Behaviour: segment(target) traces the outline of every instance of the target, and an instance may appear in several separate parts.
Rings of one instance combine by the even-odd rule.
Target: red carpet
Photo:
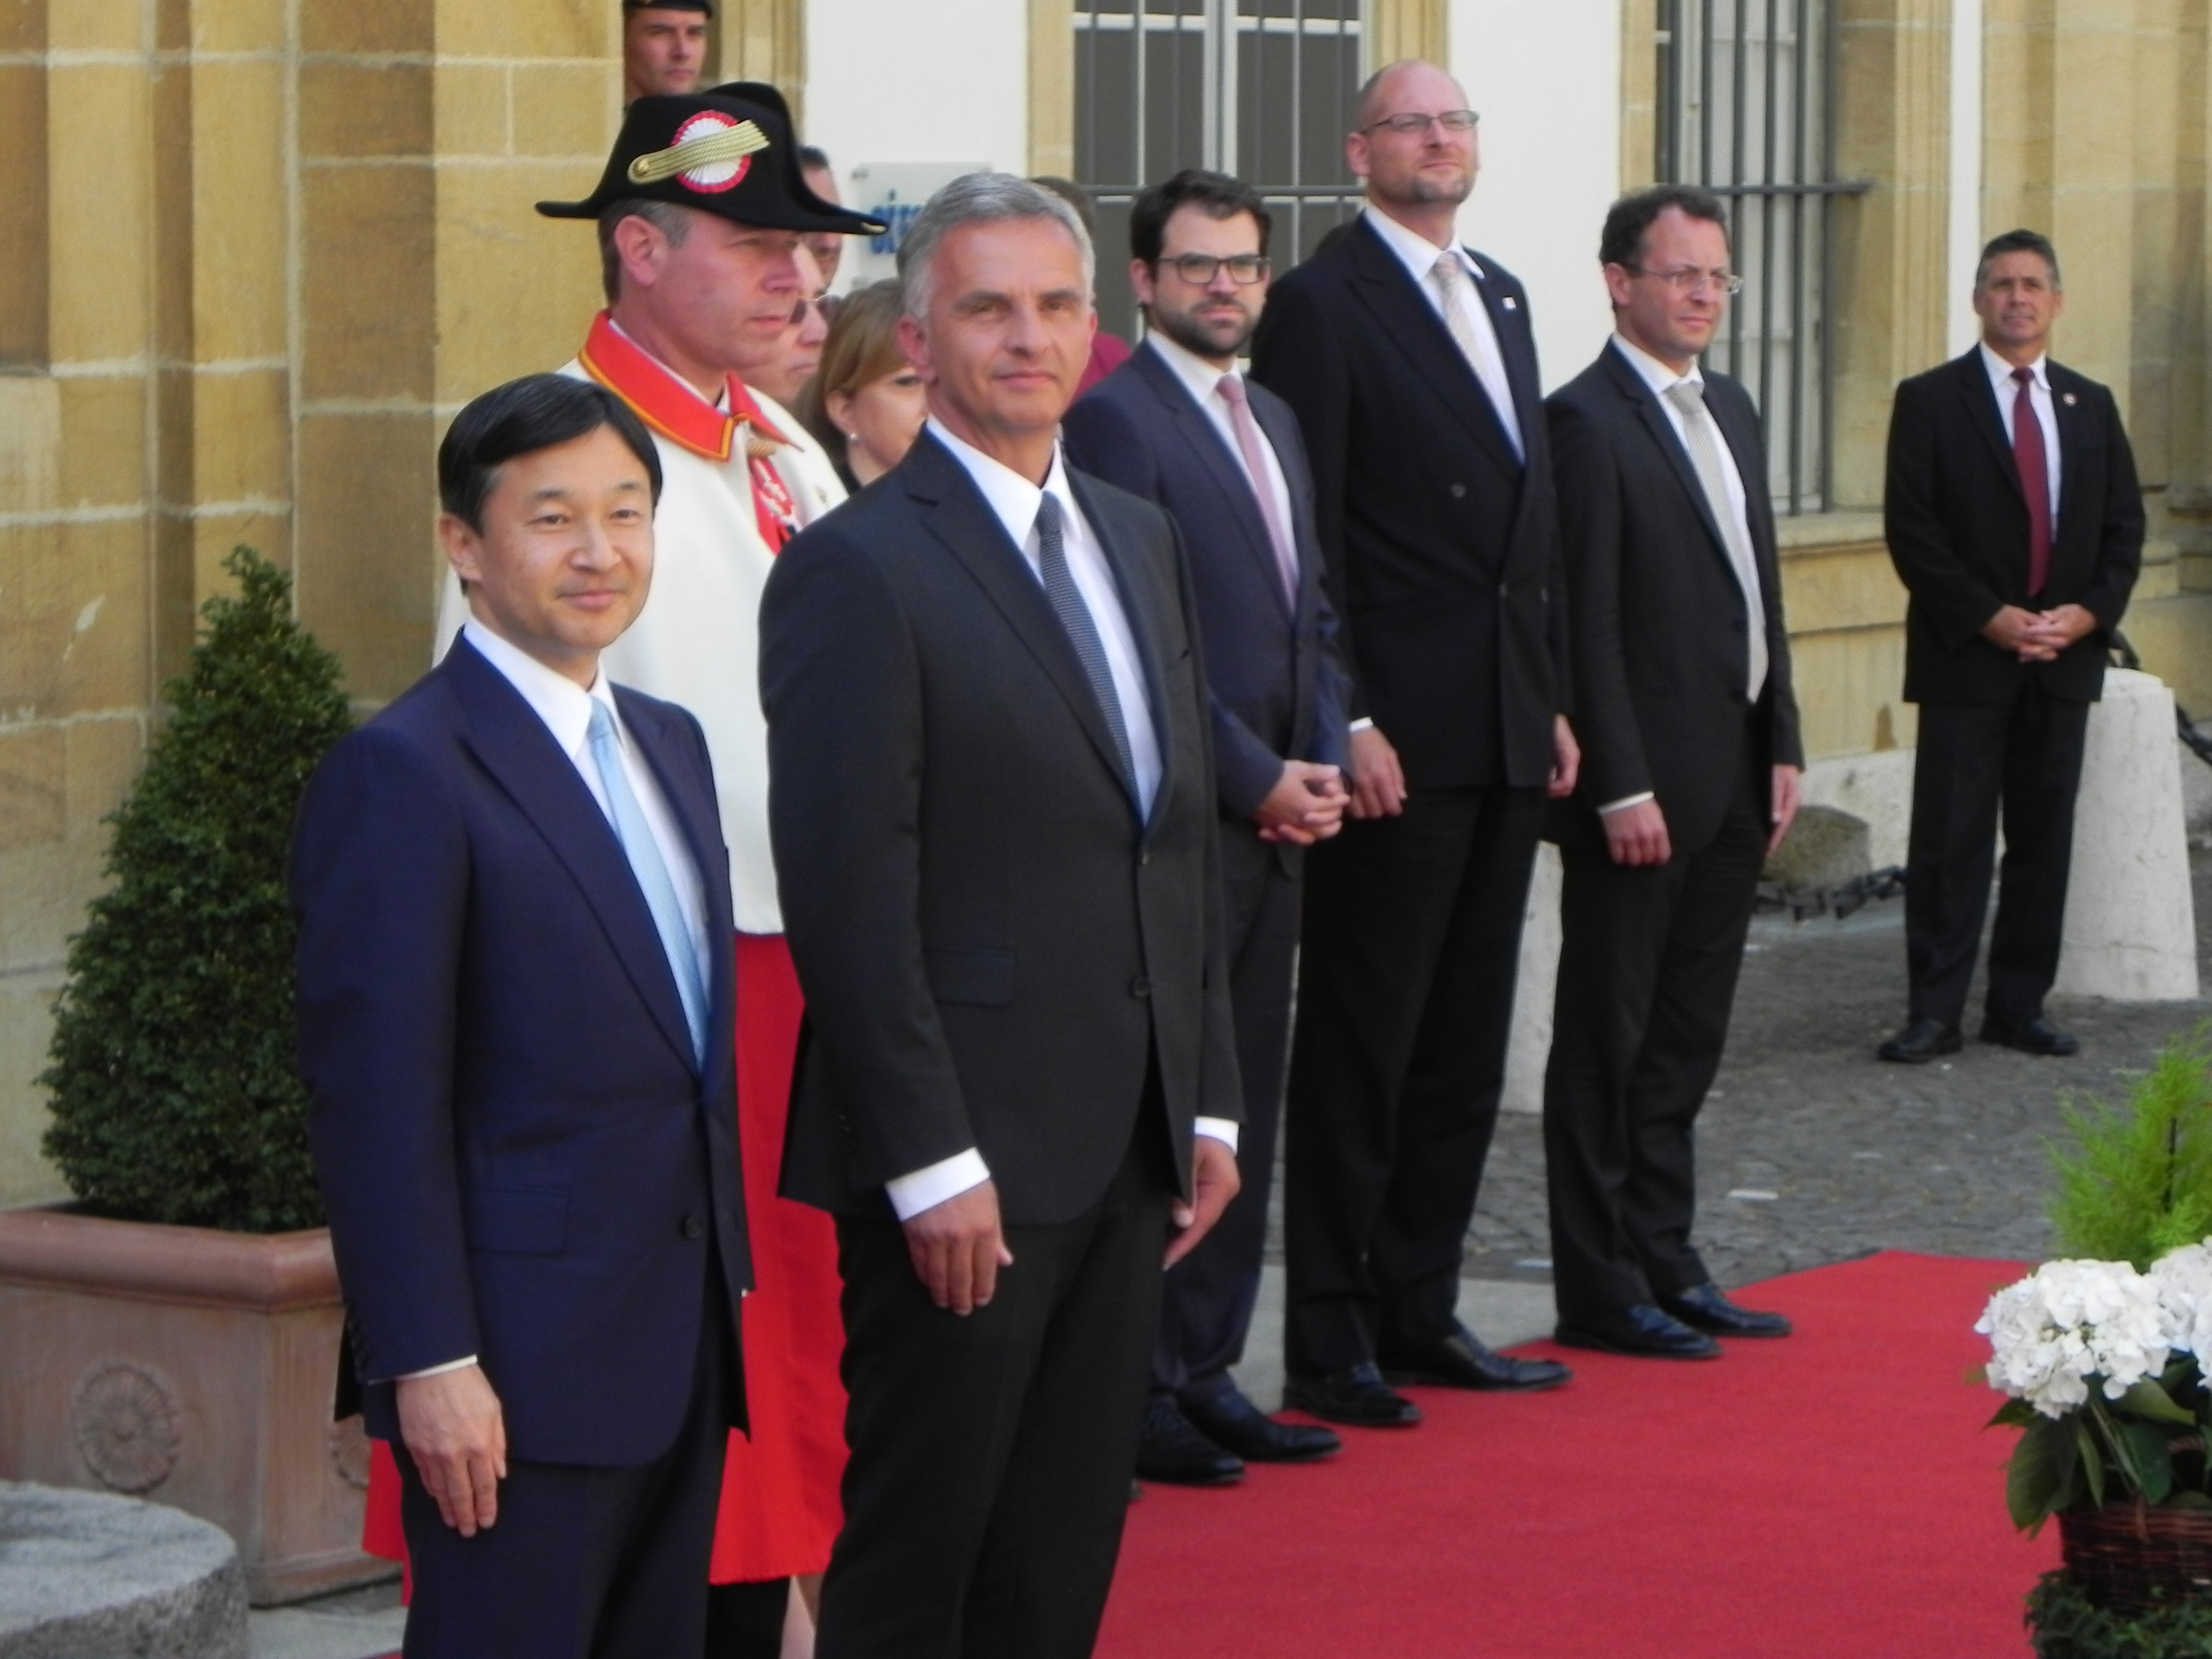
[[[1151,1487],[1133,1510],[1099,1659],[1239,1654],[1286,1659],[1985,1659],[2026,1655],[2021,1598],[2058,1557],[2055,1527],[2031,1543],[2011,1528],[2002,1495],[2009,1431],[1980,1431],[1999,1397],[1961,1379],[1988,1354],[1971,1328],[1990,1291],[2020,1275],[2011,1264],[1892,1254],[1760,1285],[1744,1302],[1790,1314],[1798,1334],[1780,1342],[1735,1342],[1717,1363],[1636,1361],[1551,1348],[1578,1372],[1565,1389],[1521,1399],[1416,1389],[1429,1421],[1411,1432],[1347,1431],[1345,1454],[1317,1468],[1258,1468],[1228,1492]]]

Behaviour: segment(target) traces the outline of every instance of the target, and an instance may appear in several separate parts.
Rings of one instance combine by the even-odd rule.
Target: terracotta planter
[[[237,1541],[252,1601],[281,1603],[391,1575],[392,1566],[360,1551],[368,1450],[357,1418],[334,1425],[331,1413],[343,1320],[335,1266],[325,1231],[264,1236],[106,1220],[52,1208],[0,1212],[0,1356],[5,1356],[5,1388],[0,1388],[0,1478],[127,1493],[172,1505],[223,1527]]]

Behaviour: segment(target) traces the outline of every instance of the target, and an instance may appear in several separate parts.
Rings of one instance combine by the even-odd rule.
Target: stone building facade
[[[425,665],[436,588],[432,459],[443,420],[484,386],[569,357],[599,298],[589,230],[536,217],[531,203],[586,191],[619,118],[619,16],[614,0],[0,0],[0,214],[11,248],[0,264],[0,1206],[60,1195],[37,1146],[46,1113],[37,1085],[66,942],[98,884],[105,815],[130,784],[156,705],[232,544],[246,542],[291,564],[302,619],[343,658],[357,704],[375,707]],[[2205,233],[2212,116],[2205,0],[1832,0],[1832,173],[1865,185],[1832,209],[1832,488],[1824,510],[1790,520],[1785,575],[1819,798],[1856,809],[1896,844],[1913,713],[1899,702],[1902,599],[1878,539],[1881,451],[1890,386],[1959,348],[1971,252],[1984,234],[2024,222],[2050,231],[2069,261],[2062,356],[2118,388],[2142,459],[2156,538],[2129,632],[2188,704],[2212,713],[2212,422]],[[1356,21],[1366,63],[1418,52],[1451,62],[1484,114],[1486,170],[1467,229],[1532,283],[1552,379],[1576,373],[1605,337],[1592,250],[1606,201],[1657,174],[1663,98],[1656,50],[1680,0],[1368,0]],[[717,52],[725,75],[775,80],[841,166],[939,160],[1073,173],[1079,100],[1071,0],[722,0]],[[1122,0],[1127,13],[1304,15],[1291,0]]]

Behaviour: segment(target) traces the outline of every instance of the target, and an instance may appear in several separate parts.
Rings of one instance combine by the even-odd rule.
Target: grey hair
[[[930,198],[901,240],[896,259],[902,286],[904,314],[919,320],[926,318],[931,296],[933,259],[943,240],[954,229],[971,224],[1042,220],[1056,223],[1068,234],[1080,254],[1085,296],[1090,297],[1095,287],[1096,258],[1092,240],[1073,206],[1051,192],[1014,174],[986,172],[964,175],[939,188]]]

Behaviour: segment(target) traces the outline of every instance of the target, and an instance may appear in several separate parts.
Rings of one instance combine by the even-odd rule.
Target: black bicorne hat
[[[647,9],[662,9],[703,12],[710,20],[715,15],[711,0],[623,0],[622,8],[625,14]]]
[[[820,199],[804,180],[786,102],[772,88],[735,82],[700,94],[645,96],[630,104],[608,165],[595,191],[582,202],[538,202],[536,210],[550,217],[594,219],[618,200],[639,199],[660,201],[711,213],[750,226],[802,232],[875,235],[885,230],[883,223]]]

